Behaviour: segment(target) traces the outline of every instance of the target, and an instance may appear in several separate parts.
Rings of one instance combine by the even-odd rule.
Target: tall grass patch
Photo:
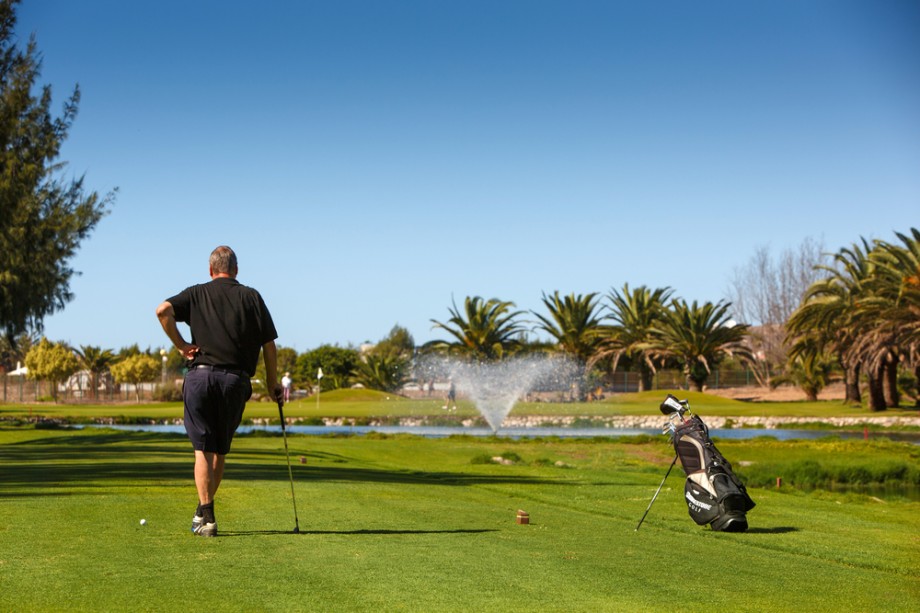
[[[829,437],[812,441],[779,442],[762,439],[747,443],[718,441],[719,448],[732,461],[733,467],[746,484],[757,487],[768,487],[776,484],[778,478],[786,486],[811,488],[842,485],[853,486],[883,485],[916,488],[920,485],[920,450],[917,446],[883,440],[844,440]]]

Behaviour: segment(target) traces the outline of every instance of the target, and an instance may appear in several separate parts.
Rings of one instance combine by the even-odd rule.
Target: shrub
[[[156,388],[153,394],[153,400],[164,402],[177,402],[183,400],[181,386],[173,382],[162,385]]]

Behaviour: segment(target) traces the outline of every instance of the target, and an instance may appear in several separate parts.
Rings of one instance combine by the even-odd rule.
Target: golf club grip
[[[285,420],[283,412],[283,400],[279,399],[277,402],[282,431],[284,432],[285,428]]]

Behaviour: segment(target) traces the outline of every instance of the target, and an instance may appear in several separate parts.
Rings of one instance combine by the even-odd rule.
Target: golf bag
[[[706,424],[696,414],[685,419],[685,414],[690,412],[688,404],[669,394],[660,408],[670,419],[671,440],[687,477],[685,484],[685,497],[691,518],[699,525],[709,524],[714,531],[742,532],[748,529],[746,515],[755,505],[741,482],[734,473],[730,464],[722,455],[711,440]]]

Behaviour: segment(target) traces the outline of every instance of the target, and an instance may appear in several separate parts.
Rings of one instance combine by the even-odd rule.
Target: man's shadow
[[[285,535],[297,534],[302,535],[395,535],[458,534],[478,534],[499,531],[495,529],[459,529],[437,530],[389,529],[359,529],[355,530],[301,530],[297,533],[293,530],[270,530],[236,531],[221,532],[218,536],[225,537]]]

